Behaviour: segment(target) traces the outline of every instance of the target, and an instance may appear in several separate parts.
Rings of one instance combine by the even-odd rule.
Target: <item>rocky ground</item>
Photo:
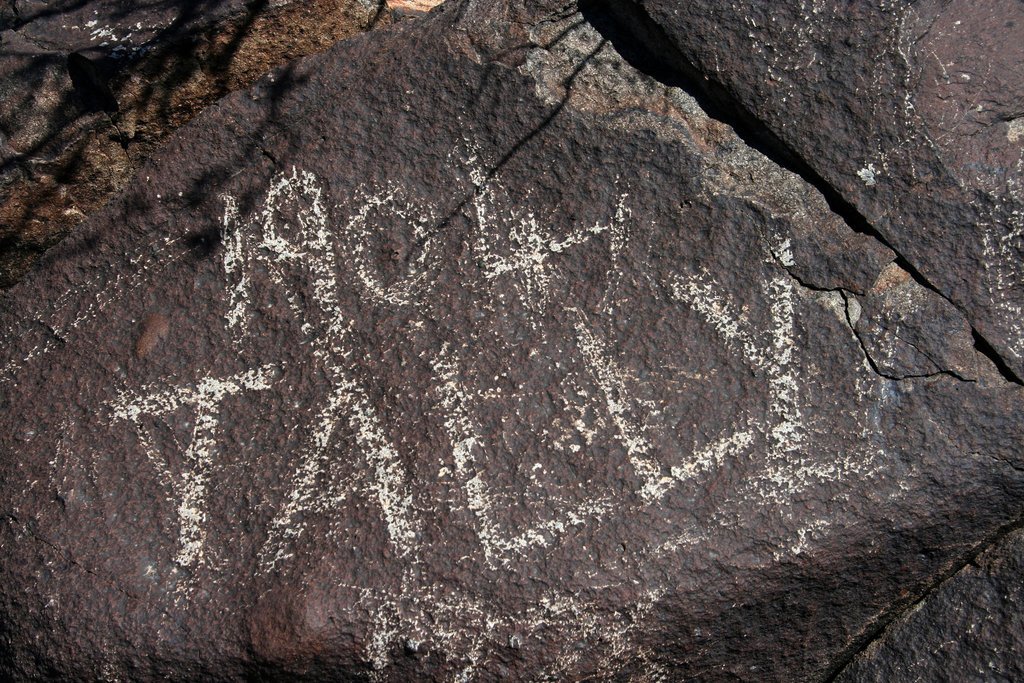
[[[1024,10],[1018,2],[783,2],[760,6],[651,0],[451,0],[425,14],[419,4],[241,3],[122,5],[82,2],[1,4],[4,79],[0,181],[9,281],[80,220],[0,301],[0,673],[14,680],[726,680],[775,681],[1014,680],[1021,678],[1021,521],[1024,517],[1024,277],[1021,173],[1024,162]]]

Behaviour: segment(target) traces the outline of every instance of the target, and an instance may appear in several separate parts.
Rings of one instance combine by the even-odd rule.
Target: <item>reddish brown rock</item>
[[[145,316],[140,325],[140,332],[135,347],[135,356],[141,359],[148,355],[158,344],[166,339],[170,329],[170,322],[166,315],[156,313]]]
[[[340,39],[369,27],[381,17],[382,4],[361,0],[293,0],[282,2],[234,0],[120,2],[93,0],[89,2],[10,2],[0,14],[0,287],[8,287],[48,248],[122,187],[143,160],[195,114],[230,91],[248,85],[267,70],[297,57],[321,51]]]
[[[830,214],[826,198],[708,116],[688,93],[634,67],[645,55],[619,39],[622,27],[590,5],[457,2],[277,70],[203,113],[141,167],[132,184],[58,247],[0,305],[0,674],[12,679],[603,680],[824,680],[840,670],[886,626],[1024,514],[1024,390],[990,368],[971,382],[951,371],[898,379],[877,372],[890,346],[867,347],[850,312],[858,295],[874,320],[899,320],[904,310],[874,291],[893,255]],[[962,336],[932,338],[942,326],[920,323],[914,332],[943,363],[960,358]],[[968,329],[954,309],[924,307],[917,312]],[[892,353],[893,368],[916,359]],[[837,256],[833,239],[854,251]]]

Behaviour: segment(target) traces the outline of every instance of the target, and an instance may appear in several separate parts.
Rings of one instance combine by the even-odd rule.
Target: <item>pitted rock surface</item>
[[[141,168],[128,188],[54,251],[3,301],[0,454],[0,671],[12,678],[483,680],[584,679],[819,680],[837,672],[894,617],[1024,513],[1023,391],[975,354],[970,378],[959,372],[967,320],[926,305],[918,316],[940,315],[957,333],[937,339],[928,323],[913,328],[941,350],[928,377],[878,372],[914,361],[859,322],[857,304],[876,321],[917,320],[885,293],[894,254],[843,224],[813,187],[748,146],[683,91],[636,70],[607,37],[610,18],[590,5],[455,2],[374,35],[359,36],[275,72],[208,109]],[[907,284],[908,302],[930,301]]]
[[[367,28],[382,17],[383,1],[336,0],[229,0],[120,2],[116,0],[17,1],[0,5],[0,287],[9,287],[50,247],[124,185],[141,162],[192,116],[230,91],[249,85],[266,71],[296,57],[322,51],[340,39]]]
[[[763,130],[765,143],[793,156],[853,208],[943,296],[951,300],[1019,378],[1024,377],[1024,220],[1021,181],[1024,152],[1024,5],[1014,0],[955,1],[863,0],[848,3],[787,1],[756,6],[726,1],[684,2],[676,0],[595,0],[595,4],[612,9],[635,35],[662,44],[662,55],[674,51],[676,61],[723,109]]]

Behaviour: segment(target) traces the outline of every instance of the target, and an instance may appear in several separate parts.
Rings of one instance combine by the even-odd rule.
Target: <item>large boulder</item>
[[[969,319],[906,271],[888,246],[846,224],[815,187],[749,146],[684,91],[638,69],[657,59],[600,5],[505,1],[448,3],[421,19],[348,41],[282,68],[204,112],[140,167],[131,184],[55,250],[2,301],[0,323],[0,673],[9,678],[232,680],[258,678],[411,680],[580,679],[822,680],[838,672],[897,615],[966,562],[1024,513],[1023,391],[972,345]]]
[[[144,159],[167,140],[169,135],[201,110],[229,92],[250,84],[271,68],[295,58],[321,51],[341,39],[389,17],[382,0],[287,0],[280,2],[229,0],[124,2],[117,0],[12,0],[0,4],[0,289],[11,285],[50,247],[124,185]]]

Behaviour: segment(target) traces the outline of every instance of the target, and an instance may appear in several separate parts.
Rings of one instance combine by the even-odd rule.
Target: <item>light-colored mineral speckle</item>
[[[876,170],[873,164],[869,163],[868,165],[857,172],[858,177],[868,186],[874,186],[876,182]]]
[[[1024,118],[1018,118],[1008,122],[1006,135],[1009,142],[1014,142],[1024,140]]]

